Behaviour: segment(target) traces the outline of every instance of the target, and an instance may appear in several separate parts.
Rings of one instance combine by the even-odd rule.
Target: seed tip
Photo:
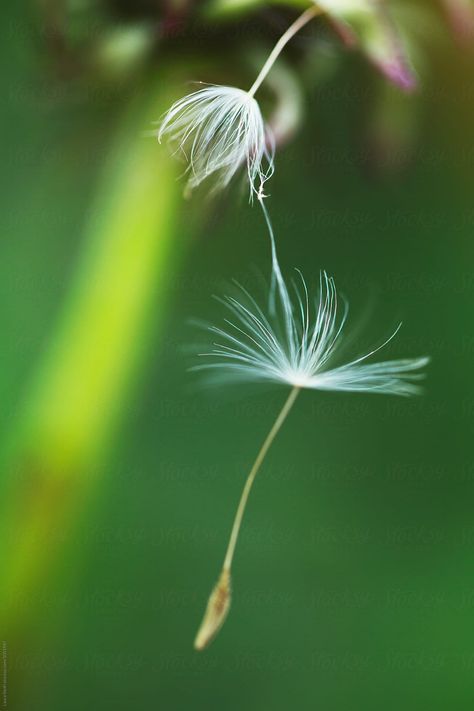
[[[200,652],[207,647],[214,638],[222,626],[229,611],[231,600],[231,583],[230,572],[224,568],[209,598],[203,619],[197,633],[194,643],[194,648]]]

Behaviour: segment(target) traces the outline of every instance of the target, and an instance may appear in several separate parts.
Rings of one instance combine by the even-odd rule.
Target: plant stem
[[[243,517],[248,499],[253,483],[267,452],[291,409],[301,388],[294,386],[290,393],[262,446],[247,478],[236,513],[222,569],[218,580],[209,597],[204,616],[194,642],[194,647],[199,651],[203,650],[211,642],[222,626],[229,611],[231,600],[231,567],[237,541]]]
[[[263,461],[271,445],[284,422],[292,407],[301,388],[295,386],[292,389],[285,403],[264,442],[259,452],[246,481],[235,517],[223,565],[223,570],[230,571],[241,524],[252,485]]]
[[[301,14],[288,28],[278,41],[266,61],[255,81],[248,92],[249,96],[254,96],[260,86],[271,69],[278,56],[286,45],[298,31],[304,27],[311,19],[322,13],[322,9],[315,5]]]

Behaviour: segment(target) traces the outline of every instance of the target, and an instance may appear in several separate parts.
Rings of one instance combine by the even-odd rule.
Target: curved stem
[[[322,9],[315,5],[301,14],[290,26],[280,38],[274,47],[257,77],[255,81],[247,93],[251,96],[255,96],[254,95],[262,83],[272,67],[275,61],[285,46],[300,29],[316,16],[322,13]]]
[[[259,452],[246,481],[237,510],[234,521],[225,557],[223,567],[224,571],[230,572],[231,567],[236,545],[242,521],[248,499],[253,483],[263,461],[272,443],[284,422],[294,403],[299,392],[300,388],[295,386],[292,389],[284,405],[265,440]]]
[[[222,569],[218,580],[209,597],[205,612],[194,642],[195,649],[200,651],[207,647],[223,625],[229,611],[231,602],[231,575],[230,571],[241,524],[252,485],[268,450],[285,420],[301,388],[294,386],[290,393],[262,446],[247,478],[236,513]]]

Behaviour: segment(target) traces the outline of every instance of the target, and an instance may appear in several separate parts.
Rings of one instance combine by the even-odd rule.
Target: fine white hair
[[[380,393],[408,396],[420,393],[419,381],[425,376],[420,371],[430,360],[425,357],[384,361],[374,363],[366,361],[391,341],[398,332],[400,325],[385,342],[364,355],[336,367],[332,365],[338,349],[341,345],[348,312],[347,304],[340,305],[334,279],[322,271],[319,280],[319,289],[315,296],[311,296],[301,271],[297,283],[292,283],[290,290],[280,271],[271,227],[266,210],[262,203],[269,227],[272,244],[272,282],[266,306],[262,305],[245,289],[239,285],[240,297],[228,296],[219,299],[229,312],[223,326],[208,325],[209,330],[218,338],[209,352],[200,354],[210,360],[192,369],[212,371],[210,380],[215,382],[238,381],[285,383],[294,387],[324,390]]]
[[[270,133],[266,128],[258,103],[252,95],[238,88],[218,85],[209,85],[182,98],[174,103],[165,115],[156,134],[160,143],[166,136],[176,148],[176,153],[182,153],[187,163],[188,187],[191,191],[212,174],[215,179],[214,189],[225,188],[239,169],[245,164],[247,170],[251,199],[254,194],[262,196],[264,183],[273,174],[273,141]]]

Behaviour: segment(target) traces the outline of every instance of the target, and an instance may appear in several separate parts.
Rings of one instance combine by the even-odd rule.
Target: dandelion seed
[[[246,164],[251,196],[264,197],[264,185],[274,172],[273,137],[265,124],[255,96],[285,45],[312,19],[325,12],[346,40],[353,44],[355,36],[359,36],[368,56],[393,81],[406,90],[414,88],[415,79],[407,60],[401,39],[381,0],[320,0],[300,15],[278,40],[250,89],[246,91],[235,87],[215,85],[207,86],[184,97],[173,104],[162,120],[160,128],[154,133],[160,142],[166,137],[176,147],[175,153],[180,154],[187,160],[189,177],[187,185],[189,192],[212,175],[215,179],[215,189],[225,188],[242,166]]]
[[[303,26],[321,12],[320,8],[312,7],[299,16],[279,39],[249,91],[233,87],[216,85],[207,86],[186,96],[174,103],[166,114],[156,134],[160,142],[165,138],[169,138],[171,144],[176,146],[175,153],[182,154],[188,163],[188,189],[192,190],[211,175],[215,177],[215,189],[225,188],[243,165],[247,168],[251,199],[254,194],[264,198],[264,185],[274,172],[273,139],[271,132],[266,127],[255,95],[285,45]]]
[[[265,206],[261,201],[270,234],[272,250],[272,285],[265,304],[260,305],[252,295],[240,286],[241,297],[227,296],[221,299],[229,314],[222,326],[210,326],[210,331],[216,338],[211,350],[201,355],[209,361],[197,366],[193,370],[211,370],[213,382],[221,384],[227,382],[266,382],[281,383],[291,387],[289,395],[265,441],[247,478],[232,528],[222,572],[230,583],[232,561],[248,497],[255,478],[270,446],[285,420],[301,389],[388,394],[403,396],[420,394],[420,382],[423,377],[422,370],[430,360],[426,357],[370,362],[369,359],[388,344],[398,332],[399,328],[380,345],[363,355],[340,365],[335,364],[338,351],[344,339],[344,330],[349,309],[338,297],[334,279],[323,272],[320,276],[319,289],[316,295],[310,293],[302,274],[298,271],[298,281],[289,286],[283,277],[279,266],[271,224]],[[203,623],[198,633],[198,650],[207,645],[219,630],[228,611],[230,597],[226,598],[225,615],[216,615],[215,600],[222,600],[218,593],[219,584],[211,596]]]
[[[248,178],[252,192],[260,190],[273,171],[272,139],[265,127],[258,103],[249,93],[237,88],[222,86],[207,86],[177,101],[167,113],[158,132],[160,142],[167,135],[177,146],[177,151],[183,153],[188,162],[188,187],[191,191],[212,174],[216,176],[216,188],[225,188],[239,169],[246,163]]]

